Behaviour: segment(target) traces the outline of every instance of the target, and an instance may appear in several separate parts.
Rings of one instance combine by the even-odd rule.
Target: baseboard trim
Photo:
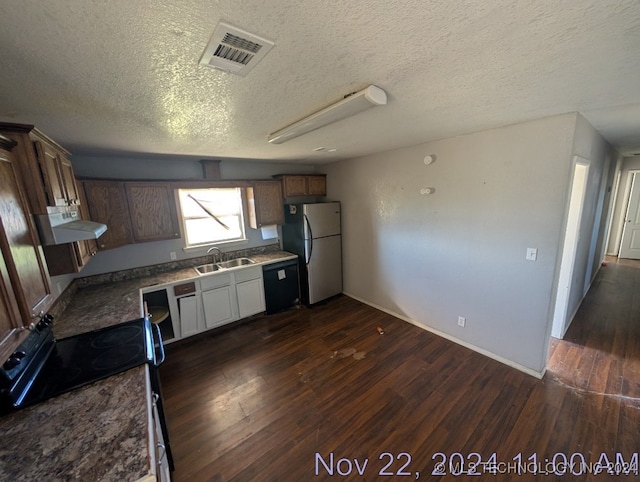
[[[541,373],[524,366],[491,352],[459,339],[455,337],[423,324],[410,318],[392,311],[369,301],[347,292],[343,292],[343,294],[355,300],[363,303],[371,307],[386,313],[410,324],[460,345],[465,347],[515,369],[539,379],[542,379],[546,371],[546,367]]]

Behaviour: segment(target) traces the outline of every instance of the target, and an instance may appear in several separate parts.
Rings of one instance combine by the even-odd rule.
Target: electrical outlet
[[[458,325],[461,327],[465,327],[466,322],[466,318],[461,316],[459,316],[458,319]]]
[[[170,259],[173,260],[177,260],[177,255],[175,251],[171,251],[173,252],[170,252]]]

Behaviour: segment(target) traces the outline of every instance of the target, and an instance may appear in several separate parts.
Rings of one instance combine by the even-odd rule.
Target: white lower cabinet
[[[240,318],[247,317],[265,311],[264,286],[262,276],[260,278],[242,282],[236,284],[236,288],[238,301]]]
[[[250,266],[239,269],[227,270],[190,280],[186,280],[163,287],[142,288],[141,305],[149,298],[149,302],[156,305],[168,306],[173,329],[173,340],[184,338],[259,313],[264,312],[266,308],[264,290],[262,266]],[[161,302],[150,296],[157,292],[163,292],[163,298]]]
[[[204,309],[205,323],[207,329],[213,328],[238,319],[237,310],[237,303],[233,293],[233,286],[226,286],[202,292],[202,297],[203,305]]]

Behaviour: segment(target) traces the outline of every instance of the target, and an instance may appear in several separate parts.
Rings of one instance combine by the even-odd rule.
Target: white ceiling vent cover
[[[273,47],[275,43],[225,23],[221,21],[216,28],[200,60],[200,64],[244,77]]]

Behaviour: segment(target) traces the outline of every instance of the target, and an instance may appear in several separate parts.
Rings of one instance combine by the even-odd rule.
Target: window
[[[210,188],[206,189],[179,189],[178,191],[181,214],[187,247],[193,247],[221,242],[244,241],[245,237],[241,188]]]

